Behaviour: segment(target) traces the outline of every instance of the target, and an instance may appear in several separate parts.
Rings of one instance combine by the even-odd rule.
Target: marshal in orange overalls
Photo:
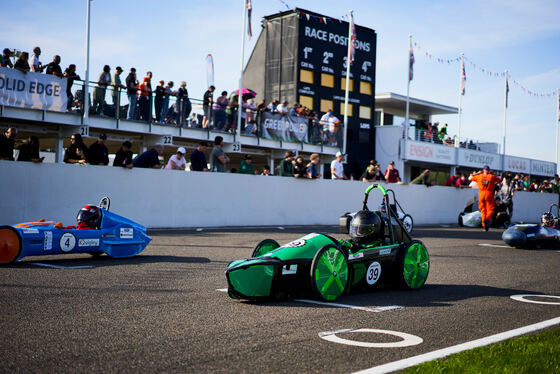
[[[482,174],[474,175],[469,179],[476,182],[478,186],[479,192],[479,209],[481,213],[483,223],[483,227],[486,227],[486,223],[492,219],[494,212],[495,205],[494,196],[494,192],[495,184],[501,181],[501,177],[489,173],[485,170]]]

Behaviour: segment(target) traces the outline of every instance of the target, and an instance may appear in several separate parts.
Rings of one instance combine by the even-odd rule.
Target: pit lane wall
[[[113,167],[0,161],[0,224],[10,224],[41,219],[60,221],[65,225],[74,224],[79,208],[88,203],[97,204],[103,196],[111,197],[111,210],[151,228],[169,228],[278,225],[338,225],[338,219],[344,212],[360,210],[367,183],[354,181],[302,180],[291,178],[144,169],[129,170]],[[476,190],[436,186],[390,184],[401,205],[413,217],[415,224],[456,224],[458,215],[468,200],[475,195]],[[523,192],[514,195],[514,221],[536,221],[542,212],[548,209],[550,204],[558,201],[558,195]],[[381,200],[380,191],[372,190],[369,207],[376,210]]]

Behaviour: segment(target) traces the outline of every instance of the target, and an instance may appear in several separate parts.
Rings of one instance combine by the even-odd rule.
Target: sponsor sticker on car
[[[391,252],[391,248],[385,248],[387,249],[382,249],[379,251],[379,255],[389,255]]]
[[[350,254],[348,255],[348,259],[351,260],[361,258],[364,256],[363,252],[360,252],[356,254]]]
[[[120,238],[123,239],[132,239],[133,237],[133,228],[120,228]]]
[[[78,245],[81,247],[90,247],[99,246],[99,239],[95,239],[91,238],[93,239],[80,239]]]
[[[52,238],[53,236],[51,231],[45,231],[44,234],[44,249],[45,251],[53,249],[52,248]]]
[[[38,234],[39,232],[39,230],[35,228],[23,228],[22,231],[24,234]]]

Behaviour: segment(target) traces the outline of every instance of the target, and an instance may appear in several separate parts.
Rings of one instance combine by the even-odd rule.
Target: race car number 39
[[[369,285],[373,285],[379,280],[381,273],[381,266],[379,262],[376,261],[371,263],[367,271],[366,280]]]

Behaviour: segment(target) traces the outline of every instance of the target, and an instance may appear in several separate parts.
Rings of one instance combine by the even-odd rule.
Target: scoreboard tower
[[[302,9],[296,9],[265,17],[262,23],[263,29],[248,62],[244,72],[244,85],[256,91],[259,99],[264,99],[267,103],[275,99],[288,101],[290,106],[296,101],[322,115],[330,108],[342,122],[344,115],[344,99],[345,95],[348,33],[349,26],[347,22]],[[362,168],[374,157],[374,125],[376,54],[376,34],[374,30],[355,24],[357,40],[353,62],[350,67],[348,118],[347,161],[353,168],[356,163]]]

